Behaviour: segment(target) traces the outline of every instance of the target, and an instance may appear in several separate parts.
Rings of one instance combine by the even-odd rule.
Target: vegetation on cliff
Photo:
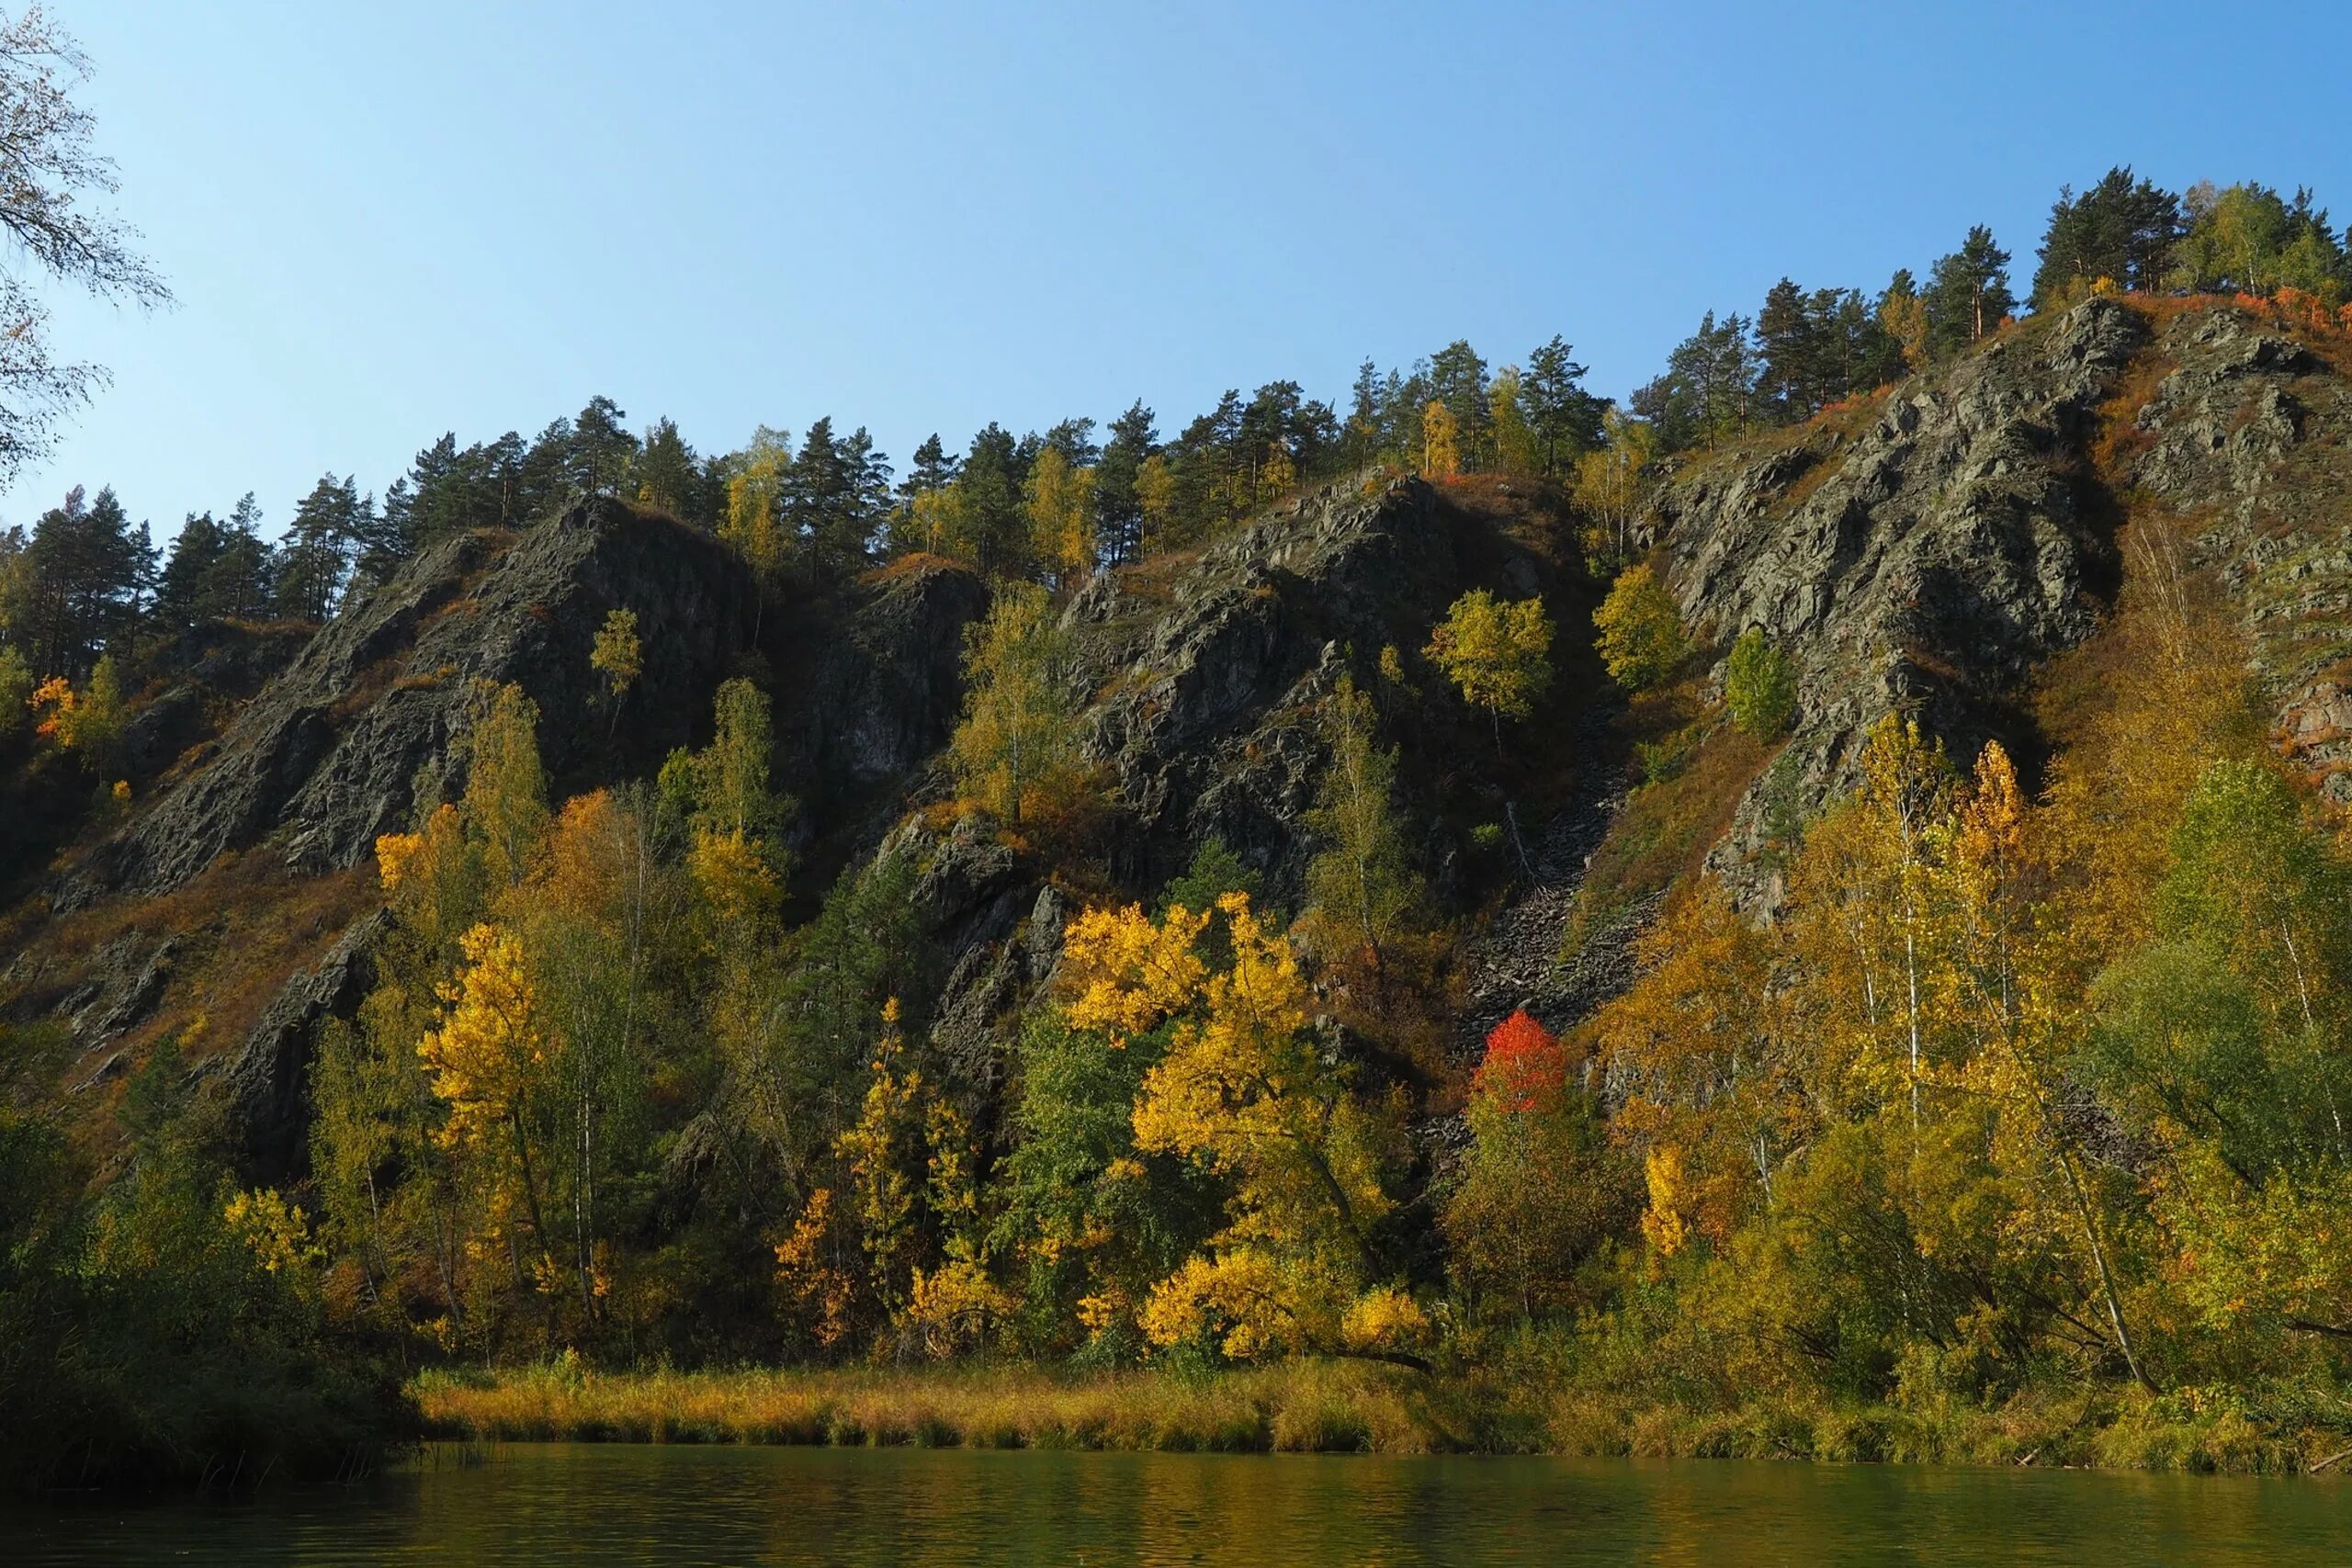
[[[1623,409],[1597,399],[1560,338],[1498,369],[1461,342],[1403,371],[1363,367],[1344,412],[1277,381],[1160,437],[1152,410],[920,446],[900,483],[865,432],[767,430],[715,457],[598,399],[531,441],[435,442],[379,501],[330,474],[266,543],[255,504],[188,521],[164,556],[110,491],[74,496],[0,547],[0,788],[25,827],[6,856],[0,1363],[16,1472],[43,1483],[363,1465],[404,1430],[396,1367],[447,1430],[1270,1447],[1513,1447],[2297,1466],[2342,1448],[2352,1325],[2352,855],[2345,846],[2339,556],[2278,498],[2340,495],[2352,265],[2324,211],[2255,186],[2167,194],[2121,170],[2056,206],[2024,321],[1990,231],[1875,294],[1777,285],[1754,317],[1712,315]],[[726,1382],[608,1373],[756,1359],[800,1370]]]

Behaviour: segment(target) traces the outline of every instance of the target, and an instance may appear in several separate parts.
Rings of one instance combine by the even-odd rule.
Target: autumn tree
[[[1690,649],[1676,601],[1646,562],[1630,567],[1617,578],[1593,618],[1599,632],[1598,648],[1610,675],[1626,688],[1637,691],[1661,684],[1678,670]]]
[[[1549,654],[1555,627],[1540,598],[1501,602],[1483,588],[1467,592],[1451,606],[1447,618],[1435,628],[1425,652],[1453,682],[1465,701],[1488,712],[1499,752],[1501,718],[1525,719],[1549,686],[1553,671]]]
[[[547,1088],[548,1047],[521,944],[512,934],[481,923],[460,938],[461,966],[458,977],[442,987],[443,1018],[416,1047],[435,1094],[447,1109],[438,1137],[443,1147],[464,1154],[492,1183],[493,1213],[503,1216],[518,1200],[538,1257],[533,1280],[541,1291],[550,1290],[558,1276],[535,1168],[537,1102]]]
[[[1453,411],[1442,400],[1432,399],[1426,406],[1422,414],[1420,471],[1430,478],[1448,479],[1460,473],[1462,466],[1460,445],[1460,422]]]
[[[753,640],[757,642],[765,593],[786,561],[791,543],[783,510],[792,463],[789,434],[762,425],[755,430],[748,448],[736,458],[734,471],[728,482],[724,513],[718,533],[721,540],[733,547],[752,573],[761,603],[755,609]]]
[[[1634,527],[1643,497],[1643,476],[1654,455],[1655,442],[1651,425],[1610,408],[1602,420],[1601,444],[1577,459],[1573,494],[1577,506],[1590,522],[1583,539],[1588,560],[1595,570],[1616,571],[1631,559]]]
[[[36,727],[40,735],[81,756],[93,771],[107,770],[128,717],[114,658],[107,654],[97,660],[85,682],[78,691],[61,677],[53,677],[30,691],[24,701],[33,711],[46,713]]]
[[[1049,569],[1057,583],[1073,581],[1092,570],[1097,558],[1094,468],[1074,466],[1060,449],[1049,446],[1039,453],[1024,483],[1024,501],[1032,534],[1032,555]]]
[[[622,702],[642,671],[642,647],[637,632],[638,619],[635,611],[618,607],[609,610],[593,643],[590,665],[604,677],[615,724]]]
[[[1496,375],[1489,389],[1489,431],[1494,448],[1493,465],[1498,471],[1510,474],[1531,474],[1538,471],[1541,457],[1537,434],[1529,419],[1521,375],[1516,367],[1507,366]]]
[[[1908,269],[1898,269],[1878,299],[1874,317],[1883,334],[1898,345],[1903,367],[1916,371],[1926,367],[1928,355],[1928,325],[1927,307]]]
[[[1052,811],[1065,806],[1082,784],[1086,770],[1079,741],[1082,710],[1075,691],[1072,644],[1044,590],[1032,584],[1006,583],[1000,587],[988,615],[967,632],[965,714],[950,742],[950,756],[962,789],[1016,829],[1041,804]]]
[[[469,835],[481,845],[484,865],[492,886],[514,889],[531,876],[548,819],[546,778],[537,742],[537,705],[513,683],[494,685],[479,682],[469,704],[465,750],[467,774],[462,810]]]
[[[1394,1205],[1384,1180],[1394,1131],[1385,1115],[1356,1096],[1310,1030],[1310,997],[1292,947],[1254,915],[1245,894],[1220,900],[1232,956],[1212,970],[1196,949],[1212,912],[1174,909],[1156,922],[1139,908],[1089,910],[1069,927],[1065,949],[1071,1027],[1103,1032],[1114,1043],[1168,1025],[1165,1053],[1145,1076],[1132,1118],[1137,1149],[1182,1156],[1227,1187],[1227,1226],[1154,1288],[1137,1314],[1145,1336],[1163,1347],[1206,1339],[1238,1359],[1306,1349],[1424,1364],[1408,1348],[1426,1323],[1414,1299],[1383,1279],[1374,1229]]]
[[[1600,1109],[1583,1083],[1573,1079],[1573,1055],[1558,1038],[1521,1009],[1488,1032],[1464,1117],[1472,1139],[1445,1198],[1441,1221],[1456,1278],[1474,1299],[1509,1301],[1524,1318],[1574,1304],[1577,1269],[1624,1221],[1631,1196],[1623,1162],[1608,1145]]]

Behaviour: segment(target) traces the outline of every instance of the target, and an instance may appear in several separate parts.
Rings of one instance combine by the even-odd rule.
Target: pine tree
[[[1112,564],[1129,563],[1141,558],[1143,540],[1143,512],[1139,486],[1143,466],[1159,449],[1153,412],[1138,400],[1111,423],[1095,472],[1094,493],[1098,535],[1105,559]]]
[[[2011,257],[1997,246],[1989,228],[1980,225],[1972,227],[1961,249],[1938,260],[1924,295],[1928,351],[1939,357],[1982,340],[2015,310],[2015,301],[2009,290],[2007,269]]]
[[[1541,473],[1556,478],[1572,472],[1582,455],[1600,444],[1604,401],[1583,389],[1586,367],[1573,360],[1571,346],[1557,335],[1532,353],[1521,379],[1521,401],[1536,441]]]
[[[696,485],[697,468],[695,454],[683,438],[675,423],[667,416],[658,419],[647,432],[632,472],[638,500],[645,505],[684,520],[689,512]]]
[[[354,562],[363,533],[360,502],[351,476],[339,479],[329,472],[298,505],[278,554],[274,591],[277,613],[287,619],[322,622],[335,610]]]

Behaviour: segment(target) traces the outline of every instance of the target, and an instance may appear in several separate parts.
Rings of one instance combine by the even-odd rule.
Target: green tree
[[[698,471],[695,452],[684,440],[674,421],[663,416],[647,433],[631,471],[639,502],[675,517],[685,518],[697,485]]]
[[[1572,347],[1557,335],[1531,354],[1521,379],[1521,400],[1536,444],[1539,472],[1553,478],[1570,473],[1582,454],[1590,450],[1601,439],[1601,421],[1606,403],[1582,388],[1587,367],[1574,360]]]
[[[2008,286],[2009,254],[1996,243],[1990,229],[1979,224],[1970,230],[1961,248],[1937,261],[1923,297],[1929,352],[1939,357],[1981,340],[2014,310],[2016,303]]]
[[[0,649],[0,742],[12,741],[23,733],[30,722],[28,706],[36,683],[32,671],[18,649],[12,646]]]
[[[1787,657],[1766,639],[1760,628],[1750,627],[1738,637],[1725,662],[1724,700],[1735,725],[1758,739],[1770,739],[1786,726],[1794,709],[1796,692],[1794,670]]]
[[[1308,864],[1306,886],[1308,908],[1302,927],[1329,958],[1352,948],[1366,953],[1377,973],[1385,948],[1426,894],[1413,863],[1395,798],[1396,751],[1377,744],[1377,716],[1372,697],[1344,677],[1320,708],[1320,725],[1329,756],[1315,806],[1305,818],[1309,831],[1322,847]]]
[[[1689,645],[1674,599],[1647,563],[1640,563],[1621,573],[1594,615],[1600,652],[1611,677],[1630,690],[1644,690],[1660,683],[1675,671],[1688,653]]]

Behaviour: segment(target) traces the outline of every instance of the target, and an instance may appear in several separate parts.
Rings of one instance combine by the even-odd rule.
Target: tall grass
[[[2350,1442],[2338,1423],[2253,1418],[2234,1406],[2111,1390],[2026,1391],[2003,1403],[1879,1404],[1762,1394],[1724,1410],[1633,1400],[1591,1388],[1505,1376],[1426,1377],[1371,1364],[1300,1361],[1212,1374],[1135,1371],[1086,1376],[1002,1365],[890,1370],[596,1372],[561,1364],[495,1372],[427,1371],[411,1385],[432,1436],[470,1443],[544,1440],[1204,1451],[1420,1453],[1459,1451],[2285,1472],[2305,1471]]]
[[[1136,1372],[1080,1376],[1008,1367],[972,1367],[904,1371],[877,1370],[599,1373],[560,1365],[488,1374],[427,1372],[413,1384],[430,1430],[439,1437],[482,1440],[592,1440],[1162,1450],[1424,1452],[1471,1446],[1439,1416],[1424,1381],[1400,1370],[1369,1365],[1298,1362],[1204,1376]]]

